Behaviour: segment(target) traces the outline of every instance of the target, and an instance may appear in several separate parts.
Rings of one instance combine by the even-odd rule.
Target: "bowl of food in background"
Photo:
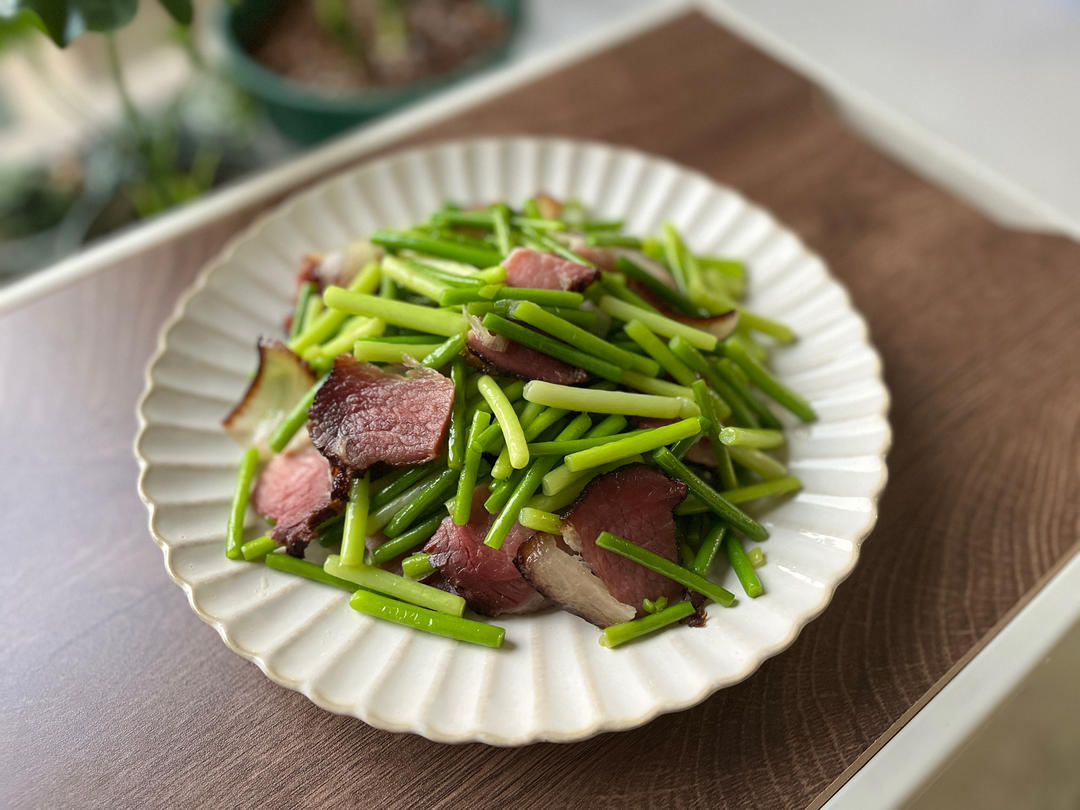
[[[313,144],[370,118],[406,104],[504,59],[521,18],[519,0],[256,0],[245,0],[226,6],[219,20],[226,51],[227,67],[234,79],[264,104],[271,122],[286,137],[298,143]]]

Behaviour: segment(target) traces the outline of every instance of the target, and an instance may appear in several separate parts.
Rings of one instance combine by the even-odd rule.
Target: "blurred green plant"
[[[57,225],[66,214],[79,190],[79,177],[56,176],[43,166],[30,170],[15,170],[0,168],[0,186],[5,190],[0,196],[0,240],[7,241],[26,237]]]
[[[65,47],[86,32],[112,33],[130,23],[137,10],[139,0],[0,0],[0,19],[13,17],[21,12],[31,14],[35,17],[40,28],[60,47]],[[191,0],[158,0],[173,19],[180,25],[190,25],[193,18],[193,8]]]
[[[312,0],[312,8],[316,21],[332,38],[344,52],[350,56],[365,75],[370,75],[371,67],[367,57],[367,50],[364,44],[362,32],[351,18],[346,0]]]
[[[32,41],[41,29],[40,19],[33,13],[25,10],[17,10],[14,14],[4,17],[0,16],[0,53],[11,50]],[[2,0],[0,0],[0,8],[2,8]]]
[[[62,49],[86,33],[100,34],[111,80],[120,102],[124,125],[101,132],[88,131],[76,153],[53,157],[43,166],[10,165],[0,167],[0,275],[36,267],[56,259],[79,244],[138,218],[154,214],[201,195],[223,177],[234,176],[241,167],[249,168],[254,107],[249,96],[208,68],[191,34],[192,0],[157,0],[172,22],[168,42],[188,54],[193,77],[167,105],[154,107],[152,116],[139,109],[131,94],[114,34],[133,20],[139,0],[0,0],[0,55],[19,49],[49,96],[87,123],[98,120],[82,99],[55,80],[36,43],[45,43],[45,35]]]
[[[369,36],[365,35],[365,29],[353,15],[354,7],[348,0],[312,0],[312,8],[316,21],[344,53],[352,59],[361,73],[369,80],[376,78],[378,57],[393,59],[403,58],[408,49],[409,27],[404,0],[379,0],[375,7],[375,15]]]
[[[60,47],[65,47],[86,32],[103,33],[111,78],[119,96],[128,130],[146,166],[146,179],[133,187],[132,202],[142,216],[163,210],[202,192],[212,183],[217,161],[199,160],[201,168],[198,174],[178,171],[174,161],[175,151],[168,143],[155,143],[153,129],[136,106],[129,91],[114,33],[131,22],[138,8],[138,0],[0,0],[0,19],[31,19]],[[193,20],[192,0],[157,0],[179,27],[188,28]]]

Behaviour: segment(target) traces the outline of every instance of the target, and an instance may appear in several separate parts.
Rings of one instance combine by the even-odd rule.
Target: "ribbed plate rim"
[[[662,715],[695,706],[720,689],[737,684],[752,675],[765,661],[790,647],[808,623],[819,616],[831,601],[838,586],[849,577],[859,558],[862,544],[877,523],[879,498],[889,478],[886,457],[892,443],[892,431],[888,419],[890,396],[884,381],[882,360],[871,339],[864,317],[852,304],[847,288],[831,273],[826,262],[769,211],[746,198],[741,192],[675,160],[630,147],[593,140],[543,136],[507,136],[453,139],[391,152],[334,173],[311,186],[300,190],[261,214],[234,236],[204,266],[182,294],[159,332],[156,348],[144,371],[144,388],[136,404],[137,428],[133,448],[139,468],[138,495],[147,508],[150,534],[161,551],[168,576],[183,590],[194,613],[214,629],[231,650],[255,664],[269,679],[282,686],[300,692],[319,707],[336,714],[356,717],[374,727],[393,732],[412,732],[441,743],[481,742],[496,746],[518,746],[542,741],[561,742],[579,741],[606,732],[636,728]],[[847,564],[822,588],[820,601],[797,616],[785,637],[768,647],[755,648],[755,654],[735,676],[708,682],[700,691],[684,700],[658,700],[649,710],[634,716],[618,718],[602,717],[590,724],[568,730],[533,728],[514,737],[471,726],[446,731],[427,724],[396,723],[379,715],[371,705],[344,707],[331,701],[303,681],[288,678],[275,671],[263,657],[243,647],[232,636],[225,622],[208,613],[196,600],[192,586],[169,563],[169,541],[157,532],[155,522],[158,506],[146,490],[146,480],[152,464],[141,451],[142,438],[152,422],[145,414],[145,404],[155,388],[154,372],[168,349],[169,334],[184,318],[191,300],[205,288],[215,271],[270,222],[288,216],[293,209],[318,196],[344,176],[439,151],[499,143],[508,144],[522,143],[536,148],[601,149],[640,160],[686,175],[733,196],[739,203],[794,240],[800,252],[820,262],[828,283],[841,291],[843,302],[862,329],[863,345],[872,355],[874,372],[863,380],[880,391],[878,411],[865,416],[880,419],[884,434],[876,453],[881,469],[880,478],[865,496],[871,507],[862,525],[851,536],[852,550]]]

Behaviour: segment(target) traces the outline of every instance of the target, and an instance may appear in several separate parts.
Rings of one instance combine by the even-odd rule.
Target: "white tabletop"
[[[730,5],[797,50],[992,171],[1075,221],[1080,221],[1080,98],[1080,3],[1075,0],[849,0],[725,0]]]
[[[833,80],[859,95],[859,107],[872,100],[889,117],[884,126],[865,119],[865,108],[851,111],[888,148],[1011,224],[1062,230],[1062,222],[1080,223],[1080,55],[1080,0],[814,0],[707,0],[729,21],[750,26],[741,32],[769,50],[826,85]],[[547,0],[527,4],[529,22],[518,48],[519,55],[533,54],[577,34],[601,29],[616,17],[629,15],[645,7],[670,5],[669,0]],[[948,153],[941,161],[928,156],[924,142],[914,149],[901,141],[899,129],[910,128],[936,142],[933,146]]]
[[[1080,0],[980,0],[968,3],[890,0],[862,3],[851,0],[705,0],[722,21],[820,82],[843,91],[846,112],[883,144],[938,180],[1010,220],[1080,234],[1080,154]],[[526,6],[531,23],[518,46],[519,63],[315,151],[305,161],[268,172],[85,252],[0,297],[0,308],[17,305],[166,236],[182,232],[250,198],[322,172],[360,151],[383,145],[419,122],[436,118],[459,101],[480,97],[586,53],[593,34],[614,37],[613,25],[626,31],[655,20],[618,19],[677,4],[671,0],[547,0]],[[891,806],[911,799],[959,747],[977,737],[978,729],[1012,693],[1045,669],[1040,664],[1080,619],[1080,561],[1074,559],[1020,615],[850,781],[830,804],[836,807]]]

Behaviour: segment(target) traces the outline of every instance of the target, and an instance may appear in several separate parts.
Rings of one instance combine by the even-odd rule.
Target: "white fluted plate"
[[[749,676],[765,659],[790,645],[802,627],[824,609],[838,584],[849,574],[876,519],[876,501],[886,479],[888,394],[864,322],[823,262],[769,214],[703,175],[639,152],[602,144],[553,139],[501,138],[449,143],[404,152],[353,168],[287,201],[241,234],[202,272],[163,329],[138,410],[139,489],[169,574],[186,592],[192,607],[239,654],[254,662],[275,682],[302,692],[324,709],[357,717],[382,729],[416,732],[434,740],[516,745],[543,740],[569,741],[642,724],[659,714],[685,708]],[[598,645],[598,629],[565,612],[499,619],[507,631],[504,649],[494,650],[434,637],[360,615],[348,607],[347,593],[254,564],[226,560],[223,547],[226,516],[241,450],[223,433],[219,421],[247,386],[259,334],[279,334],[302,254],[334,248],[383,226],[401,227],[424,218],[444,202],[521,201],[540,190],[583,200],[598,217],[624,219],[630,232],[652,234],[667,219],[679,226],[696,252],[739,257],[750,266],[749,306],[792,325],[800,342],[775,352],[773,366],[781,378],[808,397],[820,418],[805,426],[786,416],[790,468],[803,479],[805,490],[760,517],[772,535],[763,545],[768,563],[758,571],[766,594],[728,609],[711,606],[705,628],[679,626],[614,651]],[[736,594],[741,590],[729,570],[721,582]]]

